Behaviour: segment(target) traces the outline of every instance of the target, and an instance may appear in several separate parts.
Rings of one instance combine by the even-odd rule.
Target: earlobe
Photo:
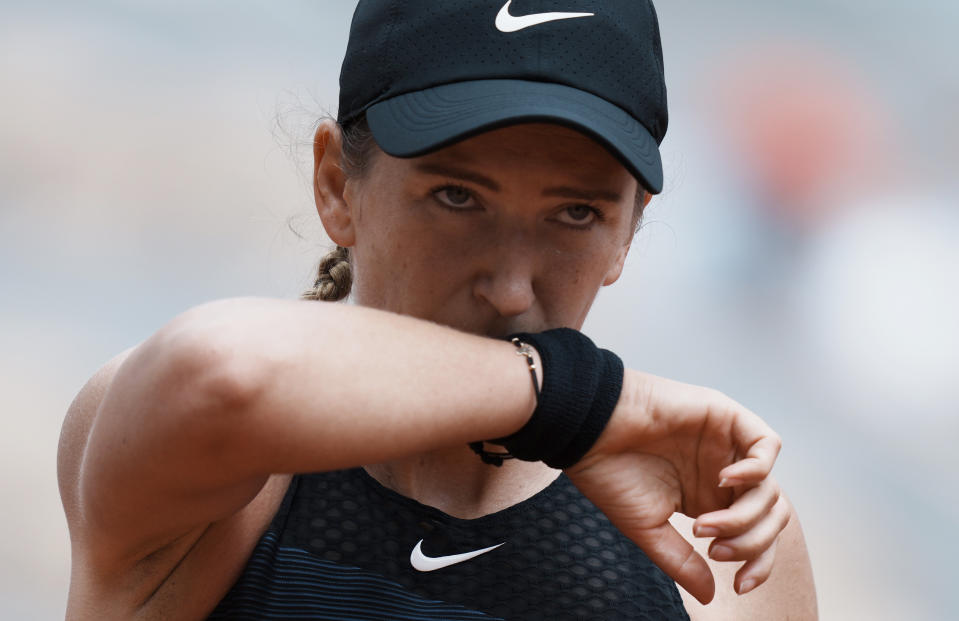
[[[355,241],[351,209],[346,197],[347,178],[342,165],[342,137],[338,126],[333,120],[326,120],[321,123],[316,132],[314,140],[314,166],[313,177],[314,195],[317,212],[330,239],[340,247],[351,247]]]

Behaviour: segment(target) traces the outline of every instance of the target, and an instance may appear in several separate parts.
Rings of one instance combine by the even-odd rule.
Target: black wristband
[[[513,457],[526,461],[542,461],[553,468],[564,469],[576,463],[588,452],[605,428],[618,401],[622,388],[624,369],[621,359],[611,352],[597,348],[588,337],[575,330],[563,328],[535,334],[518,334],[509,336],[534,346],[540,354],[543,370],[543,380],[537,407],[527,424],[512,436],[489,441],[505,447]]]

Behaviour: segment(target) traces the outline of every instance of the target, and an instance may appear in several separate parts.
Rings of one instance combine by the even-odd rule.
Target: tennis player
[[[356,11],[342,73],[338,119],[320,122],[315,137],[314,187],[318,214],[337,249],[323,261],[309,300],[235,299],[206,304],[176,317],[145,342],[110,361],[80,392],[66,417],[59,455],[60,486],[71,534],[73,566],[67,616],[71,619],[815,619],[815,594],[799,521],[770,472],[780,447],[779,437],[758,417],[720,393],[625,369],[615,353],[598,348],[579,330],[599,289],[617,281],[645,206],[664,184],[659,148],[667,127],[666,90],[657,15],[648,0],[361,0]],[[351,293],[354,305],[333,304]]]

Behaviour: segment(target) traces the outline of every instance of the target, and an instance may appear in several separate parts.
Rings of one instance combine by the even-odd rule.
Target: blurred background
[[[955,618],[959,469],[959,242],[959,121],[959,4],[953,0],[805,0],[801,2],[663,0],[659,2],[671,102],[671,128],[663,147],[668,189],[652,203],[621,282],[602,292],[585,330],[635,368],[720,389],[765,417],[786,440],[776,473],[802,517],[816,576],[823,620],[943,620]],[[312,210],[309,177],[311,126],[322,114],[335,112],[338,74],[354,2],[343,0],[117,0],[0,2],[0,579],[0,619],[54,619],[63,617],[69,576],[69,541],[57,491],[55,457],[61,420],[75,393],[104,361],[148,336],[177,313],[206,300],[243,295],[294,297],[309,283],[316,262],[329,246]]]

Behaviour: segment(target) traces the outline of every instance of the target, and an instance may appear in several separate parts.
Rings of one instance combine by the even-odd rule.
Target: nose
[[[535,258],[532,252],[525,248],[521,238],[511,244],[504,243],[492,244],[490,249],[475,277],[473,287],[474,296],[492,306],[501,317],[514,317],[529,311],[536,301],[535,284]]]

